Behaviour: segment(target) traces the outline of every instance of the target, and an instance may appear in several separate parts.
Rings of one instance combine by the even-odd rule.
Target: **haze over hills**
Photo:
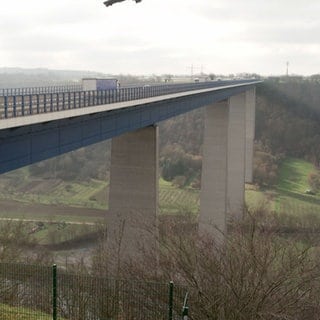
[[[129,85],[141,83],[152,83],[161,81],[161,77],[156,75],[146,76],[137,76],[126,74],[122,74],[118,75],[101,73],[101,72],[81,70],[58,70],[42,68],[34,68],[26,69],[28,68],[0,67],[0,88],[16,88],[21,87],[44,86],[58,85],[75,84],[80,83],[82,78],[117,78],[122,85]]]
[[[46,86],[62,84],[71,83],[75,83],[80,82],[81,78],[88,77],[106,77],[106,75],[102,73],[91,71],[84,71],[62,70],[55,70],[43,68],[32,68],[28,69],[24,68],[18,68],[2,67],[0,70],[0,88],[20,87],[37,86]]]

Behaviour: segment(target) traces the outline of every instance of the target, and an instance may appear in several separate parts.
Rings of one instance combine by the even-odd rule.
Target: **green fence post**
[[[168,319],[171,320],[173,319],[173,292],[174,286],[173,281],[170,281],[169,286],[169,310]]]
[[[52,318],[53,320],[57,320],[57,267],[55,263],[52,267],[52,310],[53,308]]]
[[[185,306],[182,311],[182,318],[183,320],[187,320],[188,318],[189,310],[188,306]]]

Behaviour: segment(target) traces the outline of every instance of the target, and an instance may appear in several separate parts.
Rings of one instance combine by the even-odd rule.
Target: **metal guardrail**
[[[141,99],[170,94],[218,87],[229,85],[249,85],[258,81],[256,80],[238,80],[234,81],[214,81],[199,83],[167,84],[163,85],[124,88],[107,90],[91,91],[75,91],[47,93],[12,95],[0,96],[0,119],[4,119],[58,111],[95,106],[100,105]]]

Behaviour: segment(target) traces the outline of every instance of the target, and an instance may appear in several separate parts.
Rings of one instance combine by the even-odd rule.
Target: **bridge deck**
[[[224,100],[248,90],[260,81],[254,80],[241,80],[243,81],[214,82],[194,84],[175,85],[139,88],[124,88],[117,90],[71,92],[1,97],[0,112],[2,119],[0,117],[0,174],[27,165],[74,150],[142,128],[154,125],[162,121],[210,104]]]
[[[52,93],[30,94],[22,95],[0,96],[0,129],[6,129],[23,125],[27,125],[66,118],[106,111],[131,107],[135,105],[147,104],[183,96],[199,94],[211,91],[223,90],[229,88],[250,85],[258,82],[255,80],[240,80],[236,81],[214,81],[202,83],[195,83],[181,84],[126,88],[110,90],[91,91],[58,92]]]

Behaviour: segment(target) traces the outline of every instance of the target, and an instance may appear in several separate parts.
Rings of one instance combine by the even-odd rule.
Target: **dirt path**
[[[0,211],[9,215],[11,213],[32,214],[33,215],[41,215],[45,214],[73,216],[81,216],[100,217],[104,217],[106,213],[106,210],[93,209],[87,208],[74,207],[53,205],[48,205],[36,203],[28,203],[10,200],[0,200]]]

